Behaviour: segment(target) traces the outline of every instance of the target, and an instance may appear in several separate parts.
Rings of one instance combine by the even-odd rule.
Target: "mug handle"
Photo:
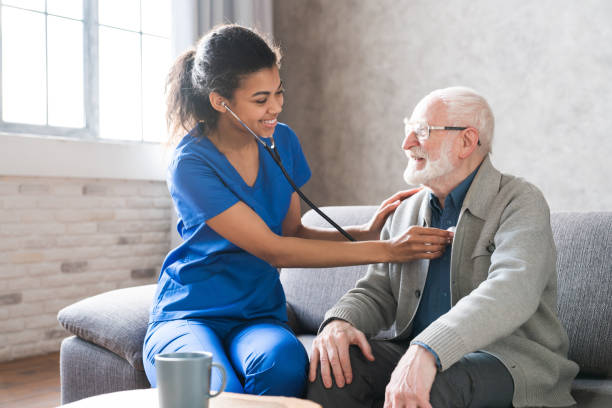
[[[208,392],[210,398],[213,398],[217,396],[222,392],[224,391],[226,384],[226,373],[224,367],[221,365],[216,363],[212,363],[212,367],[216,367],[221,370],[222,376],[222,384],[220,389],[215,393],[214,394],[210,392],[210,389]]]

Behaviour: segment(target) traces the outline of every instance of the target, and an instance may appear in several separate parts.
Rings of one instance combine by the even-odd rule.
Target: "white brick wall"
[[[81,299],[110,290],[155,282],[162,262],[170,248],[171,202],[164,182],[0,176],[0,361],[57,351],[62,339],[69,335],[57,322],[56,315],[60,309]]]

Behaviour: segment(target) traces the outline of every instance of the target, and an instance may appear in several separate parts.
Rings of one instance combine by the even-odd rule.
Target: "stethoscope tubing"
[[[355,241],[357,240],[353,237],[308,199],[298,186],[295,183],[288,174],[282,163],[274,142],[274,138],[270,146],[259,136],[246,125],[225,103],[221,103],[227,110],[266,150],[281,170],[283,174],[293,189],[300,197],[303,201],[323,218],[346,238],[350,241]]]

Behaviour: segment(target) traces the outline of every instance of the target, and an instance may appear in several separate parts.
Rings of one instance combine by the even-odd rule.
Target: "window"
[[[0,130],[5,132],[76,137],[86,139],[104,139],[157,142],[165,137],[163,89],[165,76],[170,66],[170,46],[171,0],[0,0],[0,36],[1,55]]]

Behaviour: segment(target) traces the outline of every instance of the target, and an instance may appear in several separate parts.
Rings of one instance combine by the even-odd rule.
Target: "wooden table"
[[[99,395],[87,398],[68,404],[61,406],[67,408],[116,408],[127,407],[131,408],[136,407],[159,408],[159,402],[156,388],[132,390]],[[310,401],[295,398],[281,397],[258,396],[224,392],[217,397],[210,399],[209,408],[216,408],[321,408],[320,405]]]

